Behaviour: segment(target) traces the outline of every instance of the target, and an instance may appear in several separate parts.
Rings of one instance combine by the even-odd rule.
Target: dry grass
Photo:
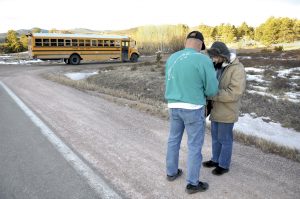
[[[94,95],[100,95],[104,98],[122,105],[125,105],[138,110],[149,113],[153,115],[159,116],[163,118],[168,118],[168,113],[167,108],[164,103],[141,97],[141,96],[129,94],[121,90],[112,89],[104,87],[88,82],[84,80],[75,81],[68,78],[63,75],[59,74],[48,73],[43,75],[43,77],[49,80],[65,85],[75,88],[82,91],[88,92]]]
[[[160,61],[159,63],[152,61],[133,63],[129,65],[114,67],[111,66],[99,69],[99,74],[89,78],[87,80],[75,81],[68,78],[61,74],[56,74],[52,73],[44,75],[45,78],[89,93],[93,95],[98,95],[110,101],[161,117],[161,118],[168,119],[168,112],[163,98],[164,88],[164,62]],[[281,100],[277,101],[271,98],[254,94],[246,94],[243,97],[243,103],[242,112],[247,113],[255,112],[259,116],[270,116],[273,121],[282,123],[286,127],[292,127],[298,131],[300,131],[299,115],[300,105]],[[255,146],[265,152],[277,154],[288,158],[300,162],[300,158],[299,151],[278,145],[260,138],[239,133],[235,133],[235,140],[242,143]],[[275,88],[285,88],[287,85],[280,80],[273,83]],[[273,71],[265,70],[264,74],[265,78],[270,78],[275,75]],[[261,65],[272,64],[279,60],[262,60]],[[299,63],[299,61],[295,60],[288,64],[287,68]],[[260,61],[251,60],[251,64],[254,66],[260,65]],[[279,66],[283,63],[279,61]],[[285,62],[288,60],[282,60]]]
[[[272,79],[273,76],[277,76],[277,72],[276,72],[273,70],[269,68],[268,68],[264,70],[263,74],[265,79],[269,80],[273,80]]]
[[[234,135],[234,140],[249,146],[254,146],[260,149],[264,152],[267,153],[271,153],[279,155],[287,158],[292,160],[300,162],[300,151],[296,149],[292,149],[287,147],[278,145],[272,142],[268,141],[264,139],[249,135],[242,134],[241,132],[235,132]]]
[[[273,93],[280,93],[278,94],[285,92],[290,91],[292,87],[290,86],[289,81],[287,78],[282,78],[278,77],[273,79],[272,79],[271,83],[269,87],[269,91]]]
[[[254,94],[246,93],[243,95],[242,102],[241,113],[250,113],[254,112],[259,117],[269,117],[273,120],[272,121],[281,123],[283,127],[293,128],[297,131],[300,131],[299,112],[300,108],[300,104],[296,103],[289,102],[284,100],[277,100],[273,98],[267,96],[263,96],[253,93]]]

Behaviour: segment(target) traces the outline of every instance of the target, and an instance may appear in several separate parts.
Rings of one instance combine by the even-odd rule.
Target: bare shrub
[[[139,48],[139,52],[144,55],[153,55],[158,49],[157,45],[156,45],[153,43],[148,42],[144,42],[142,43],[138,43],[140,44],[138,45],[143,47]]]
[[[278,52],[282,52],[284,50],[283,46],[275,46],[274,49],[274,51]]]
[[[261,51],[261,53],[269,53],[273,51],[271,49],[263,48]]]
[[[278,77],[273,79],[272,79],[271,83],[269,87],[269,91],[276,92],[280,92],[289,90],[291,87],[287,78],[282,78]]]
[[[162,58],[162,53],[163,52],[159,51],[157,52],[156,53],[156,62],[159,63]]]
[[[249,70],[251,71],[247,71],[247,74],[252,75],[256,75],[256,73],[257,72],[253,71]]]
[[[277,76],[277,72],[273,71],[275,70],[269,69],[265,69],[263,73],[264,77],[267,79],[272,79],[272,76]]]
[[[174,36],[170,41],[170,47],[174,53],[175,52],[181,50],[185,47],[184,46],[185,37],[181,36],[182,37],[176,36]]]

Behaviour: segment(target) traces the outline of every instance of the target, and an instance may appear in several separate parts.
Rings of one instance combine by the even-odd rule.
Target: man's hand
[[[209,116],[213,107],[212,104],[212,100],[207,100],[206,110],[205,115],[207,118]]]

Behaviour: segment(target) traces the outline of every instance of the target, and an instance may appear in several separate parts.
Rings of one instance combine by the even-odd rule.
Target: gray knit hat
[[[213,43],[210,49],[208,49],[208,52],[209,56],[219,56],[223,57],[228,61],[226,62],[230,62],[230,52],[228,48],[225,44],[225,43],[217,41]]]

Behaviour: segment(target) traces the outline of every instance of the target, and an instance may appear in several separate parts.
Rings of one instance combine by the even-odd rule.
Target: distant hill
[[[32,31],[34,28],[30,29],[22,29],[16,30],[16,31],[19,37],[20,36],[24,34],[28,34],[26,33],[32,32]],[[7,33],[0,33],[0,43],[4,43],[5,41],[5,40]],[[41,32],[46,33],[49,31],[45,29],[41,29]]]
[[[102,34],[106,33],[113,34],[120,34],[122,35],[127,34],[131,34],[136,32],[138,28],[134,28],[123,30],[95,30],[83,28],[75,28],[73,29],[66,30],[64,31],[69,31],[74,33],[83,34]],[[26,34],[33,31],[32,30],[36,28],[32,28],[30,29],[20,29],[15,31],[19,34],[18,35]],[[45,33],[49,32],[49,30],[43,29],[41,29],[41,32]],[[6,36],[7,33],[0,33],[0,37]],[[56,30],[59,31],[61,30]]]
[[[124,30],[110,31],[109,34],[124,35],[132,36],[136,34],[138,29],[138,27],[133,28]]]
[[[83,34],[109,34],[122,35],[126,35],[131,36],[136,33],[137,29],[138,28],[133,28],[125,30],[119,30],[115,31],[109,30],[94,30],[83,28],[76,28],[72,29],[66,30],[74,33]],[[24,29],[16,30],[16,31],[20,37],[23,34],[28,34],[26,33],[32,32],[33,29],[36,29],[34,28],[30,29]],[[7,34],[8,33],[0,33],[0,43],[4,43],[5,42],[5,38]],[[41,32],[45,33],[49,32],[49,30],[43,29],[41,29]]]
[[[69,29],[68,31],[80,34],[99,34],[105,32],[110,32],[108,31],[104,31],[94,30],[82,28],[76,28],[74,29]]]

